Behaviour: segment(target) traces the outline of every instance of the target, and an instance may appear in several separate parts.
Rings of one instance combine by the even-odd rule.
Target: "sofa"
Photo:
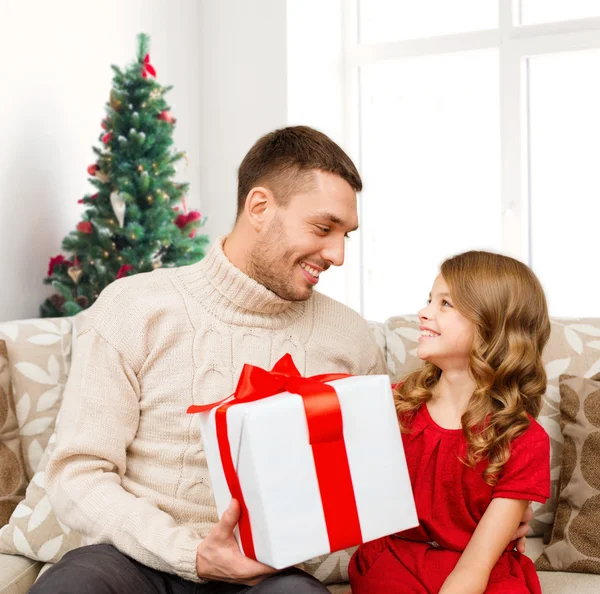
[[[75,332],[79,320],[75,318],[28,320],[0,323],[0,347],[5,346],[4,354],[0,349],[0,378],[10,382],[10,388],[3,396],[9,400],[5,415],[0,417],[0,472],[11,472],[11,493],[0,493],[0,519],[3,509],[9,510],[10,521],[0,527],[0,594],[25,594],[41,574],[66,551],[79,545],[79,536],[54,518],[44,491],[44,468],[55,442],[54,428],[60,409],[62,391],[68,375],[72,351],[76,348]],[[550,436],[552,451],[551,469],[552,497],[543,507],[534,503],[534,517],[527,543],[527,555],[535,560],[542,552],[552,530],[559,493],[562,446],[562,439],[559,421],[559,375],[568,374],[590,377],[600,371],[600,339],[600,319],[553,319],[551,338],[543,359],[548,373],[548,388],[539,420]],[[386,359],[391,380],[396,381],[420,365],[416,352],[419,333],[417,317],[411,316],[395,316],[382,323],[370,323],[371,330]],[[590,594],[600,592],[600,574],[556,571],[538,571],[545,594]],[[325,583],[347,579],[346,567],[351,551],[344,551],[310,569]],[[330,591],[340,593],[348,590],[348,583],[329,584]]]

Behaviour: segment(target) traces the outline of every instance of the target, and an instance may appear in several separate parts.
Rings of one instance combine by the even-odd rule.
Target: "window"
[[[362,221],[364,243],[363,259],[365,290],[363,312],[368,319],[386,318],[423,302],[426,298],[443,256],[477,247],[497,250],[501,248],[501,218],[499,184],[498,58],[496,49],[483,51],[414,58],[370,64],[361,69],[361,171],[365,188]],[[487,221],[481,225],[473,225],[474,221]]]
[[[465,249],[490,249],[510,255],[531,265],[545,287],[552,316],[600,316],[600,301],[594,297],[600,206],[600,77],[600,5],[598,1],[500,0],[414,1],[410,0],[348,0],[344,4],[344,145],[358,162],[365,186],[360,201],[361,229],[349,254],[345,277],[335,293],[370,319],[382,321],[391,315],[415,313],[423,304],[442,260]]]

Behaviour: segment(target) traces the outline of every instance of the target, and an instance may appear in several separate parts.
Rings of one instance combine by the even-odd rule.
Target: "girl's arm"
[[[499,498],[494,498],[485,512],[465,550],[462,554],[455,568],[445,581],[439,594],[482,594],[486,589],[491,571],[506,548],[519,525],[528,504],[526,500]]]

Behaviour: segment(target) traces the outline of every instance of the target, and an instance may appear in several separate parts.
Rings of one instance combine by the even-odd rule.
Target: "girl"
[[[528,267],[512,258],[473,250],[445,261],[434,283],[427,306],[418,313],[421,327],[417,356],[425,362],[423,368],[407,376],[394,393],[419,520],[419,527],[362,545],[349,563],[352,594],[482,594],[542,594],[533,562],[515,551],[511,537],[519,524],[529,499],[543,503],[550,495],[549,437],[536,421],[547,382],[541,354],[551,332],[545,297],[539,281]]]

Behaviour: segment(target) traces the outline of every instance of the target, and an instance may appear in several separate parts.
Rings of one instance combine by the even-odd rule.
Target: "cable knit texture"
[[[365,321],[356,312],[316,292],[305,302],[285,301],[234,267],[224,254],[222,237],[200,263],[174,269],[162,269],[113,282],[82,318],[58,424],[57,447],[48,464],[46,480],[49,496],[59,520],[83,534],[86,544],[109,543],[145,565],[198,582],[195,560],[197,546],[218,519],[200,433],[192,415],[185,412],[189,405],[215,402],[233,392],[244,362],[270,369],[282,355],[289,352],[303,375],[336,372],[357,374],[386,373],[386,368]]]

